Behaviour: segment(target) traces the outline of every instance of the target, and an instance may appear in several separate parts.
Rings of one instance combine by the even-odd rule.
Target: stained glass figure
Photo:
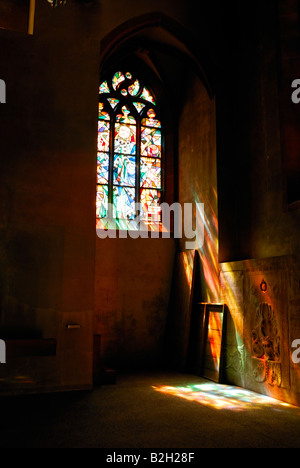
[[[138,206],[142,206],[142,218],[150,226],[150,230],[157,230],[157,226],[161,223],[161,202],[163,190],[162,173],[162,126],[159,117],[159,111],[152,93],[130,71],[118,71],[113,77],[102,82],[99,88],[100,96],[99,100],[97,160],[97,191],[96,206],[97,226],[101,229],[105,224],[105,218],[114,218],[119,229],[128,229],[131,224],[127,222],[134,220],[139,213]]]
[[[161,157],[161,131],[154,128],[146,128],[142,127],[141,142],[141,153],[143,156],[154,157]]]
[[[117,153],[128,154],[132,155],[136,153],[136,126],[124,125],[116,122],[115,129],[115,152]]]
[[[99,120],[98,125],[98,151],[101,152],[107,152],[109,151],[110,143],[110,123],[105,121]]]
[[[106,218],[108,215],[108,186],[106,185],[98,185],[97,190],[96,208],[96,212],[97,218]]]
[[[122,187],[118,186],[113,186],[113,205],[114,209],[113,214],[114,218],[121,219],[131,220],[135,218],[136,214],[135,207],[135,189],[133,188]]]
[[[98,184],[108,184],[109,180],[109,154],[107,153],[98,153],[97,160],[97,180]]]
[[[141,158],[141,166],[140,170],[141,174],[141,179],[140,186],[144,188],[152,188],[161,189],[161,160],[157,158]]]
[[[131,187],[135,187],[136,179],[136,159],[134,156],[118,155],[120,154],[114,156],[114,168],[113,172],[114,178],[114,184],[119,185]]]
[[[157,190],[142,189],[140,199],[141,199],[142,213],[142,218],[147,222],[161,222],[161,209],[160,205],[161,197],[161,192]]]

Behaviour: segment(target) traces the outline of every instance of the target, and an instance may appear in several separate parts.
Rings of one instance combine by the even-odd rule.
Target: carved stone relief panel
[[[257,383],[262,383],[266,382],[270,385],[280,387],[282,382],[281,363],[281,338],[279,334],[276,316],[272,306],[266,303],[262,303],[257,310],[255,320],[255,326],[252,332],[252,353],[253,375]]]

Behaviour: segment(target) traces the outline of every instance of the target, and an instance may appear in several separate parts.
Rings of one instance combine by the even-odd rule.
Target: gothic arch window
[[[159,109],[153,93],[135,76],[129,71],[119,71],[100,84],[99,94],[98,139],[97,168],[97,194],[96,207],[97,229],[107,228],[110,219],[118,229],[129,229],[137,219],[149,226],[151,230],[160,230],[161,220],[161,207],[163,188],[162,126],[159,117]]]

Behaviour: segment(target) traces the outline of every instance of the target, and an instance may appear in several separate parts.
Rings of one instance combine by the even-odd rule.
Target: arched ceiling
[[[161,14],[141,17],[126,23],[110,33],[102,42],[101,65],[101,72],[115,68],[117,63],[129,63],[135,60],[153,73],[159,81],[167,87],[170,92],[178,91],[178,83],[181,83],[188,71],[195,73],[202,81],[205,86],[210,97],[213,97],[214,93],[210,82],[204,68],[208,68],[207,61],[199,47],[196,45],[194,40],[183,27],[169,18]]]

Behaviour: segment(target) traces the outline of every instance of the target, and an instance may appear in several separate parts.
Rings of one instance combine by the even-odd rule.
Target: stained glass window
[[[161,222],[161,207],[163,188],[163,178],[162,131],[158,107],[153,94],[133,73],[125,70],[117,72],[100,84],[99,91],[98,138],[97,169],[97,191],[96,206],[97,228],[102,229],[104,219],[118,219],[118,226],[130,226],[125,223],[138,218],[147,224],[159,226]]]

